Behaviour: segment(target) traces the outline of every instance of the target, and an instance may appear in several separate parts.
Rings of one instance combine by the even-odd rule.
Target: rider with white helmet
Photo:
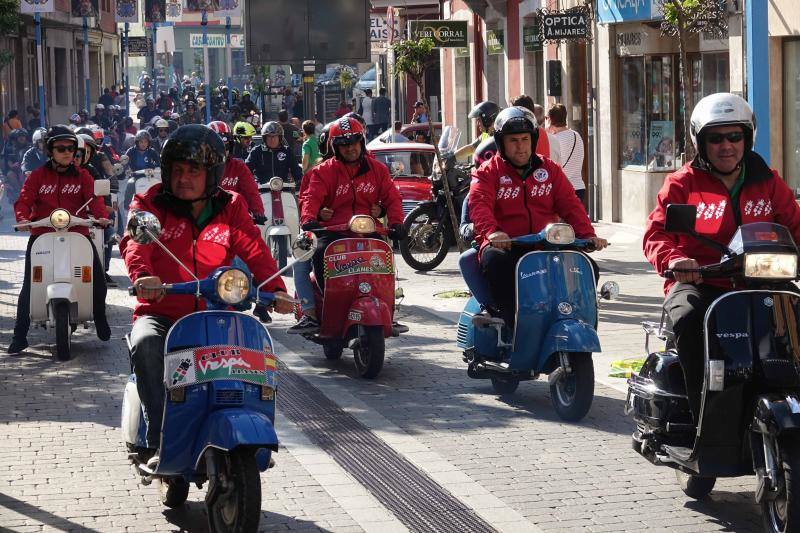
[[[22,168],[22,172],[26,175],[42,166],[49,160],[45,150],[44,142],[47,131],[45,128],[37,128],[32,135],[32,146],[25,153],[23,157]]]
[[[664,308],[672,324],[679,356],[686,380],[690,406],[696,422],[699,414],[704,370],[703,321],[706,309],[717,297],[733,288],[728,280],[715,279],[701,280],[698,271],[700,266],[719,262],[720,255],[718,251],[690,237],[665,231],[665,215],[668,204],[692,204],[697,206],[696,232],[726,246],[740,225],[759,221],[779,223],[788,227],[796,242],[800,242],[800,211],[793,192],[781,178],[753,148],[756,135],[756,119],[750,105],[739,96],[728,93],[717,93],[703,98],[696,105],[691,116],[690,135],[698,156],[667,177],[657,197],[657,206],[649,216],[643,244],[645,255],[660,275],[669,269],[674,271],[674,280],[665,280],[664,287],[666,296]]]

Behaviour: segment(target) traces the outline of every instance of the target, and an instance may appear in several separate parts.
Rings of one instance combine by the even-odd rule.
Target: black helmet
[[[494,135],[499,153],[505,159],[503,136],[508,135],[522,133],[528,133],[531,135],[532,151],[534,153],[538,139],[538,131],[536,118],[532,112],[526,108],[518,106],[514,106],[505,109],[498,113],[494,123]]]
[[[323,159],[327,159],[333,155],[329,149],[329,136],[330,128],[333,123],[332,122],[324,125],[320,134],[318,138],[318,148],[320,155]]]
[[[170,179],[173,163],[184,161],[192,162],[205,167],[207,171],[206,186],[206,197],[210,196],[217,187],[224,171],[225,163],[225,144],[218,134],[205,125],[193,124],[181,126],[172,133],[163,146],[161,153],[161,172],[164,191],[171,194]]]
[[[45,145],[48,156],[52,156],[52,147],[54,142],[61,140],[67,140],[72,141],[77,148],[78,142],[76,135],[68,126],[62,125],[55,125],[50,127],[50,128],[47,132],[45,140]]]
[[[494,136],[490,136],[481,142],[475,150],[473,154],[473,163],[477,168],[484,162],[492,158],[497,151],[497,145]]]
[[[365,119],[359,114],[355,112],[350,112],[346,114],[345,113],[344,117],[352,118],[359,122],[366,129],[367,124],[366,123]]]
[[[480,121],[485,130],[488,130],[493,124],[497,116],[500,111],[500,107],[493,101],[483,101],[474,106],[468,115],[468,119],[480,119]]]
[[[23,137],[27,140],[28,138],[28,133],[26,129],[22,128],[12,130],[9,134],[9,142],[15,142],[18,138]]]

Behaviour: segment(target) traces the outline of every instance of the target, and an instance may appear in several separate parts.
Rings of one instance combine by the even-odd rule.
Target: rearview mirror
[[[129,162],[129,157],[126,155],[122,155],[119,159],[119,163],[120,163],[123,165],[127,165]]]
[[[94,181],[94,195],[99,197],[104,196],[109,196],[111,192],[110,184],[110,180],[106,179],[100,179]]]
[[[688,204],[671,204],[667,206],[665,225],[665,231],[673,233],[683,233],[694,234],[697,215],[697,206]]]
[[[613,281],[607,281],[601,286],[600,293],[600,298],[607,300],[612,300],[616,299],[619,295],[620,289],[618,283]]]
[[[318,246],[317,236],[312,232],[306,231],[300,233],[292,245],[292,254],[296,261],[307,261],[312,257]]]
[[[161,232],[161,226],[159,221],[155,215],[146,211],[138,211],[136,212],[131,212],[127,225],[127,234],[133,241],[142,244],[149,244],[156,241]]]

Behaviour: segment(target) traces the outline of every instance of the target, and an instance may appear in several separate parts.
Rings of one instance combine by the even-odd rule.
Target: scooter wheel
[[[354,349],[354,357],[356,368],[360,376],[367,379],[371,379],[377,376],[380,372],[384,363],[385,351],[385,340],[383,334],[383,326],[365,326],[360,333],[360,340],[358,344]]]
[[[261,494],[260,475],[254,454],[251,450],[240,448],[235,450],[223,461],[224,475],[228,479],[229,487],[225,494],[220,494],[214,503],[207,507],[210,528],[213,533],[232,532],[244,532],[257,531],[261,515]]]
[[[323,345],[323,350],[326,360],[337,360],[341,358],[343,351],[344,347],[342,341],[326,341]]]
[[[568,353],[572,373],[563,376],[550,386],[551,401],[559,417],[566,421],[578,421],[585,417],[589,410],[593,399],[594,385],[594,372],[592,359],[590,353]]]
[[[703,499],[710,493],[714,486],[716,481],[716,477],[701,477],[685,473],[679,470],[675,470],[676,477],[685,495],[694,499]]]
[[[189,482],[182,477],[172,477],[170,478],[159,478],[159,492],[161,503],[166,506],[173,509],[182,506],[188,497],[190,486]]]
[[[68,302],[61,301],[54,303],[53,314],[55,323],[56,345],[55,358],[59,361],[68,361],[71,357],[71,335],[69,306]]]
[[[800,530],[800,441],[795,438],[782,438],[777,440],[764,436],[770,440],[767,444],[771,446],[776,460],[783,475],[777,475],[778,479],[783,478],[783,487],[778,487],[779,495],[773,500],[762,500],[761,504],[764,529],[768,532],[782,533]]]

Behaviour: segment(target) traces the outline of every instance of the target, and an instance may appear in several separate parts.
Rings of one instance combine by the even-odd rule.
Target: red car
[[[404,215],[406,215],[421,202],[432,200],[430,178],[435,158],[435,150],[433,145],[421,143],[388,143],[372,142],[369,147],[370,153],[378,160],[386,165],[402,197]]]
[[[413,142],[416,132],[422,131],[427,138],[429,131],[429,127],[428,123],[409,123],[403,125],[400,130],[400,134],[407,138],[409,141]],[[391,135],[391,128],[382,132],[371,141],[369,147],[370,149],[377,144],[384,143],[390,143]],[[442,122],[437,122],[433,123],[434,131],[434,138],[433,142],[437,143],[442,132]]]

